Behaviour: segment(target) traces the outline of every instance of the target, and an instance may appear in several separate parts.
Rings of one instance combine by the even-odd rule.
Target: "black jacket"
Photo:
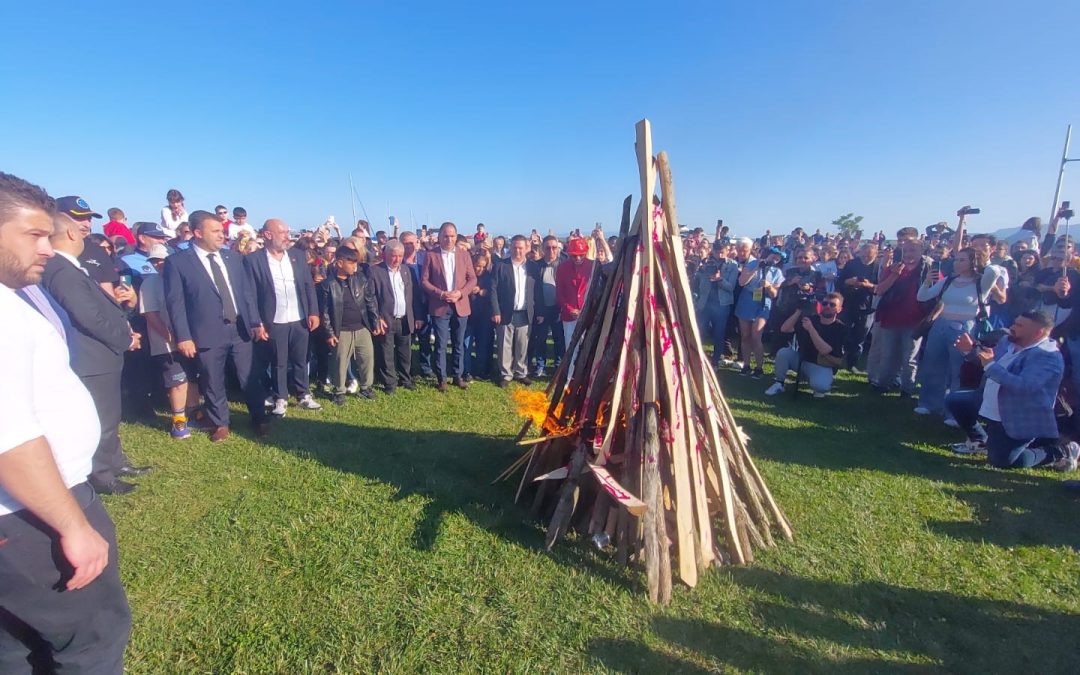
[[[67,335],[73,357],[72,369],[80,377],[120,372],[123,368],[124,354],[132,343],[131,331],[122,308],[110,297],[84,272],[61,255],[54,255],[46,264],[41,284],[68,314],[73,328]]]
[[[337,336],[341,329],[342,303],[343,301],[342,286],[335,272],[331,270],[331,275],[319,284],[317,294],[321,317],[320,326],[324,331],[324,337]],[[348,278],[348,287],[356,301],[367,310],[364,313],[364,327],[371,331],[377,324],[379,316],[374,287],[369,278],[366,265]]]
[[[491,295],[492,315],[500,315],[500,325],[507,325],[511,323],[514,308],[515,292],[514,265],[508,260],[494,264],[491,276]],[[529,325],[534,321],[535,288],[536,280],[526,261],[524,279],[525,283],[524,296],[524,310],[527,314]]]
[[[378,308],[379,317],[389,325],[394,321],[394,293],[389,269],[384,261],[370,268],[370,284],[373,288]],[[403,280],[406,311],[407,334],[412,334],[414,327],[417,315],[426,319],[427,305],[426,297],[417,295],[417,286],[414,282],[413,275],[408,266],[402,264],[399,271]]]
[[[268,326],[274,323],[276,308],[276,295],[273,278],[269,264],[269,252],[264,248],[244,257],[244,263],[254,282],[256,301],[263,325]],[[288,249],[285,254],[291,262],[295,279],[296,293],[298,299],[300,320],[306,324],[306,317],[319,315],[319,307],[311,272],[302,252],[295,249]]]

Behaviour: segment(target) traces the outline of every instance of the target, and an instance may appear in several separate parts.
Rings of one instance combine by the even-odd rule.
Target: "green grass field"
[[[938,449],[957,432],[912,414],[907,402],[863,395],[864,386],[846,379],[826,401],[786,394],[767,400],[760,394],[768,384],[725,372],[721,379],[766,479],[795,527],[797,541],[760,554],[752,568],[710,570],[695,590],[677,586],[671,606],[660,610],[645,601],[639,576],[574,538],[545,553],[542,532],[512,500],[516,483],[489,483],[520,452],[511,441],[520,424],[507,393],[487,383],[441,395],[428,388],[312,413],[292,408],[263,445],[251,441],[243,414],[235,419],[237,434],[226,444],[211,445],[204,435],[173,443],[162,428],[125,424],[122,437],[132,458],[158,467],[131,497],[105,499],[118,525],[123,574],[135,620],[127,661],[129,672],[606,672],[1080,672],[1075,637],[1080,629],[1080,506],[1059,490],[1060,475],[1045,471],[1001,472]]]

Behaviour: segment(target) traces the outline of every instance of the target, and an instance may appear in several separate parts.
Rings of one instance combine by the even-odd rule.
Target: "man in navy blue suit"
[[[187,358],[198,358],[200,383],[206,402],[207,415],[214,428],[210,438],[214,442],[224,441],[229,435],[229,411],[226,393],[226,362],[231,359],[241,385],[256,435],[264,436],[267,431],[262,378],[252,372],[253,352],[252,341],[265,341],[269,336],[259,317],[252,281],[239,255],[224,249],[225,237],[223,223],[212,213],[200,210],[188,215],[194,237],[193,246],[168,257],[163,269],[166,304],[173,324],[177,350]]]

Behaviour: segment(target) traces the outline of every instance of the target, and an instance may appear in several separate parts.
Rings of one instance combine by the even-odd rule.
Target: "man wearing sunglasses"
[[[535,378],[543,377],[547,358],[547,340],[550,332],[554,343],[554,369],[559,367],[565,348],[565,341],[560,319],[559,305],[556,299],[555,281],[557,270],[561,260],[561,242],[552,234],[541,240],[541,259],[532,266],[535,283],[535,317],[529,344],[529,360]]]
[[[782,324],[780,331],[786,334],[795,333],[797,348],[785,347],[779,350],[775,362],[775,382],[764,392],[768,396],[773,396],[783,392],[787,371],[794,371],[809,382],[814,398],[823,398],[831,388],[836,368],[844,366],[843,347],[848,328],[837,319],[843,305],[843,296],[834,292],[825,296],[820,305],[820,310],[816,316],[803,316],[804,309],[800,308]]]

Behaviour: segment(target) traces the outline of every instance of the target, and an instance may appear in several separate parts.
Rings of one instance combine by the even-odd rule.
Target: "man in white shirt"
[[[314,283],[302,251],[288,248],[290,229],[286,222],[277,218],[265,221],[261,231],[265,247],[243,258],[254,285],[255,298],[262,324],[267,327],[269,339],[255,350],[260,363],[255,366],[258,372],[265,370],[264,362],[270,365],[273,396],[273,415],[285,416],[290,390],[296,395],[300,408],[318,411],[322,406],[314,400],[309,390],[308,361],[309,336],[320,324],[318,303]]]
[[[4,417],[0,429],[0,608],[0,672],[25,672],[31,657],[48,671],[122,673],[123,655],[131,627],[130,611],[119,576],[114,525],[87,480],[101,428],[92,398],[68,364],[68,349],[55,328],[27,303],[17,297],[15,290],[38,282],[53,251],[48,241],[53,229],[54,202],[42,189],[10,174],[0,173],[0,350],[9,357],[0,362],[0,380],[21,385],[0,387]]]
[[[512,379],[526,385],[532,384],[528,376],[526,359],[529,339],[529,329],[533,322],[535,291],[535,278],[528,268],[527,254],[529,249],[529,242],[523,235],[517,235],[511,239],[510,256],[506,261],[497,262],[491,275],[492,322],[496,324],[497,351],[499,355],[500,375],[499,386],[506,387]]]

